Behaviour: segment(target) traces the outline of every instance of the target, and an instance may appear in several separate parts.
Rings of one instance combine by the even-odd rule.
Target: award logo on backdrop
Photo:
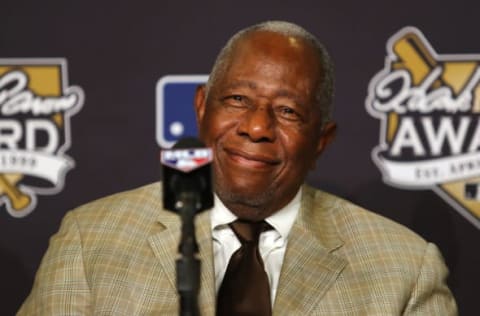
[[[178,140],[183,137],[192,136],[197,136],[196,120],[194,109],[194,97],[197,86],[207,83],[208,75],[167,75],[159,79],[156,86],[156,139],[159,146],[163,148],[170,148]]]
[[[74,167],[74,161],[64,153],[71,146],[70,118],[79,111],[83,104],[84,96],[82,89],[76,86],[69,86],[66,59],[0,59],[0,207],[4,207],[12,217],[23,217],[31,213],[37,205],[37,194],[55,194],[63,189],[66,172]]]
[[[372,150],[372,157],[382,174],[385,183],[397,187],[413,190],[431,189],[480,229],[480,55],[469,55],[459,54],[451,55],[437,54],[420,31],[412,27],[406,27],[390,38],[387,44],[387,54],[384,67],[370,82],[366,106],[369,114],[381,121],[379,145]]]

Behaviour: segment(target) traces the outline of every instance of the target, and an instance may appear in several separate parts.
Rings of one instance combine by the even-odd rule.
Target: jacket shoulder
[[[161,183],[157,182],[141,187],[107,196],[88,203],[78,207],[67,213],[64,220],[69,218],[74,220],[81,234],[96,233],[96,232],[121,234],[122,232],[128,234],[132,231],[143,232],[156,221],[160,214],[167,212],[163,210],[161,191]]]
[[[397,241],[409,244],[415,244],[424,249],[427,243],[422,237],[410,229],[403,225],[372,211],[368,210],[345,199],[323,191],[311,188],[307,188],[308,192],[312,198],[312,207],[319,212],[324,213],[322,217],[326,218],[333,224],[343,240],[353,242],[360,243],[364,240],[368,243],[373,239],[389,243]]]

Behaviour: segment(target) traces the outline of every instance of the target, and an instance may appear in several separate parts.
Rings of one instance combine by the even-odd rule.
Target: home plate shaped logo
[[[379,145],[372,150],[372,159],[380,170],[386,184],[405,189],[415,190],[431,189],[480,229],[480,55],[447,55],[437,54],[419,30],[412,27],[406,27],[390,38],[387,44],[387,54],[384,68],[370,81],[366,107],[369,113],[381,122]]]
[[[36,59],[0,59],[0,207],[5,207],[8,213],[17,218],[27,216],[37,205],[37,194],[55,194],[62,190],[66,173],[74,167],[74,161],[64,153],[71,145],[70,118],[79,111],[83,104],[84,94],[80,87],[68,85],[66,60],[61,58],[50,59],[46,58]]]

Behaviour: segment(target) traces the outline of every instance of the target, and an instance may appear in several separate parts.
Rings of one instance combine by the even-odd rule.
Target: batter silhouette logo
[[[171,148],[181,137],[193,136],[197,135],[196,121],[193,103],[196,89],[198,86],[206,83],[208,79],[208,75],[166,75],[159,79],[156,86],[156,139],[159,146],[163,148]]]
[[[71,117],[79,111],[83,104],[84,94],[80,87],[68,85],[66,59],[0,59],[0,207],[4,207],[12,217],[23,217],[31,213],[37,207],[37,194],[55,194],[62,190],[66,173],[74,167],[74,161],[64,153],[71,146],[70,121]]]
[[[480,196],[479,192],[480,176],[480,55],[449,55],[437,54],[420,31],[412,27],[406,27],[390,38],[387,44],[387,54],[384,67],[370,82],[366,106],[369,113],[381,121],[379,145],[372,150],[372,158],[382,173],[384,182],[395,187],[414,190],[431,189],[480,229]]]

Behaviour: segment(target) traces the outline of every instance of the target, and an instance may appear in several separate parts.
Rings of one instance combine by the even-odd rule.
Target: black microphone
[[[203,143],[196,138],[188,137],[179,140],[171,149],[161,151],[161,160],[163,175],[163,205],[165,209],[175,212],[177,212],[185,205],[184,196],[194,197],[196,213],[213,207],[213,196],[211,172],[212,153],[211,149],[205,147]]]
[[[200,260],[197,255],[199,251],[195,233],[194,217],[198,212],[211,208],[213,204],[213,197],[211,177],[212,150],[204,146],[197,138],[185,138],[180,140],[169,150],[162,150],[161,155],[161,161],[163,168],[163,205],[165,209],[178,213],[182,222],[179,249],[180,257],[176,260],[177,282],[177,290],[180,296],[180,316],[199,315],[197,298],[200,282]]]

